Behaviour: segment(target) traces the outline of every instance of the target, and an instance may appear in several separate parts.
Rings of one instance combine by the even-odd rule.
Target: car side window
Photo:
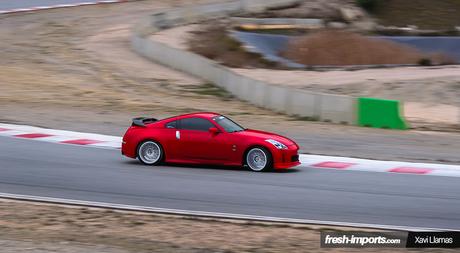
[[[191,118],[186,118],[181,120],[181,129],[188,130],[208,131],[210,127],[215,127],[211,122],[207,120],[202,118],[193,117]]]
[[[173,129],[178,128],[178,121],[176,120],[177,121],[172,121],[167,123],[165,126],[165,127],[169,129]]]

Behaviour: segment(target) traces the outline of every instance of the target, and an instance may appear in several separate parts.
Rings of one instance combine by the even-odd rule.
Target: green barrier
[[[379,128],[402,129],[408,129],[408,125],[404,119],[400,112],[400,102],[395,100],[388,100],[373,98],[368,98],[362,97],[358,99],[358,125],[361,126]]]

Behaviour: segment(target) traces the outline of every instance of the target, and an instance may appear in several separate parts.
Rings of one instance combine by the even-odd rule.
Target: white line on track
[[[242,220],[283,223],[321,225],[366,228],[405,231],[442,231],[447,230],[439,228],[417,227],[407,226],[387,225],[360,223],[329,221],[305,219],[286,218],[237,214],[215,212],[195,211],[176,209],[160,208],[143,206],[129,205],[100,202],[78,200],[58,198],[24,195],[5,193],[0,193],[0,198],[38,202],[70,205],[90,207],[107,208],[119,210],[156,213],[193,216],[200,217]]]

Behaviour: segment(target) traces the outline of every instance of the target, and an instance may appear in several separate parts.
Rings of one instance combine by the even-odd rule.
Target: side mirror
[[[210,129],[209,127],[209,132],[213,134],[215,134],[219,133],[219,130],[215,127],[211,127]]]

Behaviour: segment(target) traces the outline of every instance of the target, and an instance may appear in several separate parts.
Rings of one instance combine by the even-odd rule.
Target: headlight
[[[270,143],[276,147],[278,149],[287,149],[287,146],[275,140],[271,139],[266,139],[268,140],[264,140]]]

